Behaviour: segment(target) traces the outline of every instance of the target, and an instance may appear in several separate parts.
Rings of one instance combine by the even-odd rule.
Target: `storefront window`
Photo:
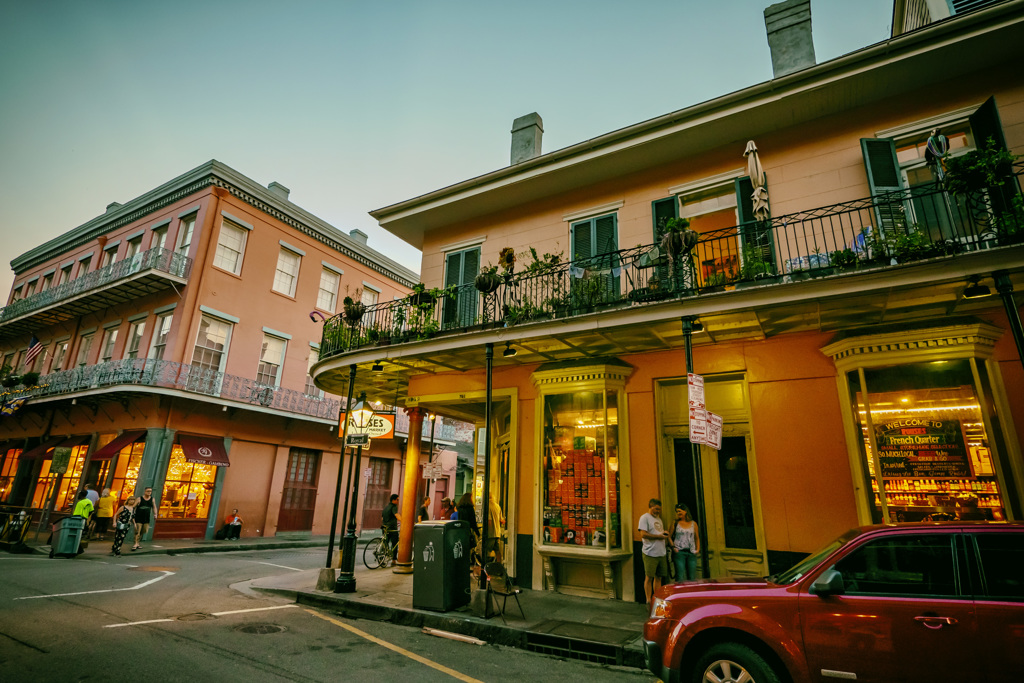
[[[22,449],[10,448],[5,451],[2,455],[2,464],[0,464],[0,502],[10,502],[6,500],[10,494],[14,481],[17,472],[19,459]]]
[[[886,518],[882,504],[884,498],[888,521],[899,522],[950,520],[1006,520],[1003,489],[979,402],[970,360],[928,362],[863,370],[864,386],[857,371],[848,374],[853,405],[861,434],[865,464],[871,482],[873,519],[878,523]]]
[[[117,498],[119,507],[129,495],[133,495],[136,489],[141,464],[145,449],[145,441],[140,441],[123,448],[118,455],[113,479],[110,486],[112,495]]]
[[[89,445],[81,445],[73,448],[69,462],[68,470],[61,479],[55,504],[53,509],[58,511],[71,512],[74,506],[76,497],[79,487],[79,482]],[[51,460],[46,463],[50,465]]]
[[[592,392],[582,391],[569,394],[553,394],[544,397],[544,446],[543,544],[569,544],[602,548],[619,548],[622,544],[619,505],[618,416],[617,391]]]
[[[206,519],[209,515],[209,509],[215,482],[217,468],[212,465],[191,463],[187,461],[180,445],[175,444],[171,454],[160,502],[159,517],[167,519]]]

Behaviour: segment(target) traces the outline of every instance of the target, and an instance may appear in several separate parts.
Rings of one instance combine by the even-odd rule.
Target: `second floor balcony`
[[[967,273],[1009,269],[1019,276],[1024,268],[1019,246],[1024,244],[1024,203],[1014,176],[1007,187],[954,196],[937,185],[921,186],[699,234],[694,248],[673,254],[664,241],[565,262],[537,259],[514,272],[495,275],[492,291],[482,292],[473,283],[367,307],[359,317],[340,314],[325,322],[320,354],[321,361],[349,354],[368,359],[409,355],[395,347],[433,340],[406,359],[403,373],[473,368],[478,362],[453,351],[459,344],[455,336],[491,330],[496,340],[559,337],[558,343],[532,345],[534,360],[560,360],[576,354],[623,353],[676,346],[679,315],[720,316],[719,339],[768,336],[803,329],[838,329],[867,323],[894,322],[940,311],[948,315],[965,312],[959,293]]]
[[[192,266],[192,259],[165,248],[153,248],[14,302],[0,310],[0,340],[33,333],[37,330],[73,319],[88,313],[127,303],[174,286],[187,284]]]

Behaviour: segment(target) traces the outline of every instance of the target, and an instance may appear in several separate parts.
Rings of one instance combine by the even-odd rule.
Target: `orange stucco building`
[[[104,214],[12,260],[16,278],[7,304],[0,312],[3,403],[12,414],[0,417],[0,501],[11,510],[27,509],[41,528],[67,510],[85,484],[111,488],[120,501],[151,486],[158,504],[153,532],[158,537],[213,537],[225,515],[236,507],[244,521],[243,536],[329,532],[339,467],[349,468],[351,457],[341,466],[338,421],[344,399],[315,388],[307,370],[317,358],[322,320],[342,311],[345,296],[367,306],[405,296],[417,275],[369,247],[363,232],[343,233],[290,202],[288,190],[276,182],[264,187],[217,161],[210,161],[123,205],[113,202]],[[358,465],[361,494],[357,525],[376,528],[388,494],[401,488],[408,420],[401,414],[393,438],[375,440]],[[439,420],[433,425],[435,450],[455,444],[455,425]],[[443,483],[454,485],[454,453],[445,452]]]
[[[958,162],[984,147],[989,157],[1024,152],[1024,87],[1016,52],[1024,37],[1024,2],[1006,2],[928,25],[823,64],[810,60],[763,83],[553,152],[541,153],[542,120],[535,114],[515,120],[511,166],[371,212],[381,225],[423,251],[422,281],[439,289],[435,303],[409,299],[369,308],[358,335],[340,342],[326,333],[314,374],[318,386],[343,392],[349,365],[384,364],[383,392],[406,394],[405,403],[477,423],[476,493],[481,504],[485,467],[508,541],[502,559],[523,586],[642,601],[639,520],[651,497],[662,499],[666,526],[677,501],[690,507],[706,535],[707,571],[714,576],[762,575],[780,570],[854,525],[927,519],[1020,519],[1024,514],[1024,467],[1018,435],[1024,431],[1024,395],[1018,293],[1024,283],[1024,217],[1018,165],[974,189],[954,189]],[[707,409],[723,418],[721,446],[699,443],[688,403],[686,336],[692,341],[692,371],[704,377]],[[672,247],[673,218],[689,226],[693,248]],[[486,422],[487,347],[493,348],[491,418]],[[491,432],[491,453],[483,452],[485,428]]]

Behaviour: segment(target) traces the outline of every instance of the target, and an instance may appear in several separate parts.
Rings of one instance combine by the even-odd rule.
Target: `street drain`
[[[255,623],[238,626],[234,630],[240,632],[250,634],[255,634],[260,635],[284,632],[286,628],[280,625],[265,623]]]
[[[204,613],[194,613],[192,614],[188,614],[177,617],[177,620],[182,621],[197,621],[209,619],[211,615]]]

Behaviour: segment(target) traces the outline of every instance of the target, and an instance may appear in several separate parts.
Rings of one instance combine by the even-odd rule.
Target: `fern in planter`
[[[943,181],[947,190],[954,195],[963,195],[989,188],[1001,187],[1006,184],[1013,174],[1013,163],[1019,158],[1004,148],[998,146],[994,139],[990,137],[984,144],[974,151],[958,156],[945,159],[945,173]]]

